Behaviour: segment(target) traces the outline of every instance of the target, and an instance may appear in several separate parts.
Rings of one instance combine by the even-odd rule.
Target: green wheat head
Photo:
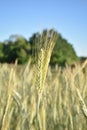
[[[37,48],[36,61],[36,88],[39,93],[41,93],[43,89],[45,82],[47,71],[51,56],[52,52],[53,49],[57,38],[57,36],[56,32],[52,31],[54,30],[50,30],[46,32],[45,31],[45,35],[44,32],[41,34],[39,40],[37,44]]]

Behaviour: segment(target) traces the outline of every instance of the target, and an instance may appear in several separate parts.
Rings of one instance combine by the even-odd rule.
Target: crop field
[[[50,60],[53,48],[54,48],[55,42],[55,41],[57,37],[56,33],[52,31],[48,31],[46,35],[41,35],[38,43],[37,52],[35,59],[35,61],[32,65],[31,59],[27,64],[23,65],[18,65],[16,60],[15,65],[9,64],[0,64],[0,130],[87,130],[87,75],[87,59],[81,66],[80,64],[76,64],[72,66],[67,65],[64,67],[60,67],[57,65],[53,66],[55,67],[49,66],[49,64]]]
[[[53,68],[49,67],[47,72],[46,81],[43,90],[43,92],[40,104],[39,111],[37,111],[37,92],[35,78],[35,71],[34,66],[31,66],[30,62],[24,66],[12,65],[4,64],[0,64],[0,129],[3,130],[40,130],[38,129],[45,130],[87,130],[87,107],[86,109],[87,101],[87,69],[86,67],[87,61],[81,65],[76,65],[75,68],[70,69],[72,68],[68,66],[67,67],[63,68],[56,66]]]

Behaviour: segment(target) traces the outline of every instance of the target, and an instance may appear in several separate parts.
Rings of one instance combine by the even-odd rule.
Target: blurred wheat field
[[[86,109],[87,103],[87,71],[86,62],[82,65],[76,65],[74,69],[71,69],[71,67],[67,66],[64,68],[58,67],[60,66],[56,66],[53,68],[49,67],[48,69],[45,86],[43,90],[42,99],[40,105],[39,113],[40,115],[40,121],[42,125],[42,130],[87,130],[87,107]],[[34,67],[29,63],[24,66],[12,65],[4,64],[0,64],[0,129],[3,130],[39,130],[38,126],[38,122],[36,117],[37,111],[36,112],[37,98],[34,78],[35,76]]]
[[[87,102],[87,61],[85,61],[82,65],[78,64],[79,65],[76,64],[73,68],[67,65],[63,68],[58,66],[53,67],[49,66],[49,64],[52,52],[55,45],[56,39],[58,38],[56,34],[53,30],[49,30],[49,31],[45,33],[41,33],[40,38],[37,42],[35,62],[33,65],[29,59],[29,61],[26,65],[22,66],[17,65],[17,61],[14,65],[2,64],[0,64],[0,129],[3,130],[86,130],[87,128],[87,106],[86,108]]]

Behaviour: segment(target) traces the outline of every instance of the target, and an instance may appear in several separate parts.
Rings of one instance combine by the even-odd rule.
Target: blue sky
[[[60,33],[61,33],[64,38],[65,38],[72,44],[76,51],[77,55],[82,56],[87,56],[87,0],[0,0],[0,41],[5,41],[3,40],[9,39],[10,36],[14,34],[18,34],[23,36],[28,39],[34,32],[41,31],[46,28],[51,29],[49,28],[54,28]]]

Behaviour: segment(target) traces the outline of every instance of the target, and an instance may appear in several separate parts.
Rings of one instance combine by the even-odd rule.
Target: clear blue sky
[[[68,40],[73,46],[75,48],[76,52],[79,56],[87,56],[87,0],[0,0],[0,41],[3,41],[7,39],[13,34],[18,34],[23,36],[28,39],[34,32],[41,31],[46,28],[50,29],[51,28],[55,28],[58,32],[62,34],[62,36]]]

